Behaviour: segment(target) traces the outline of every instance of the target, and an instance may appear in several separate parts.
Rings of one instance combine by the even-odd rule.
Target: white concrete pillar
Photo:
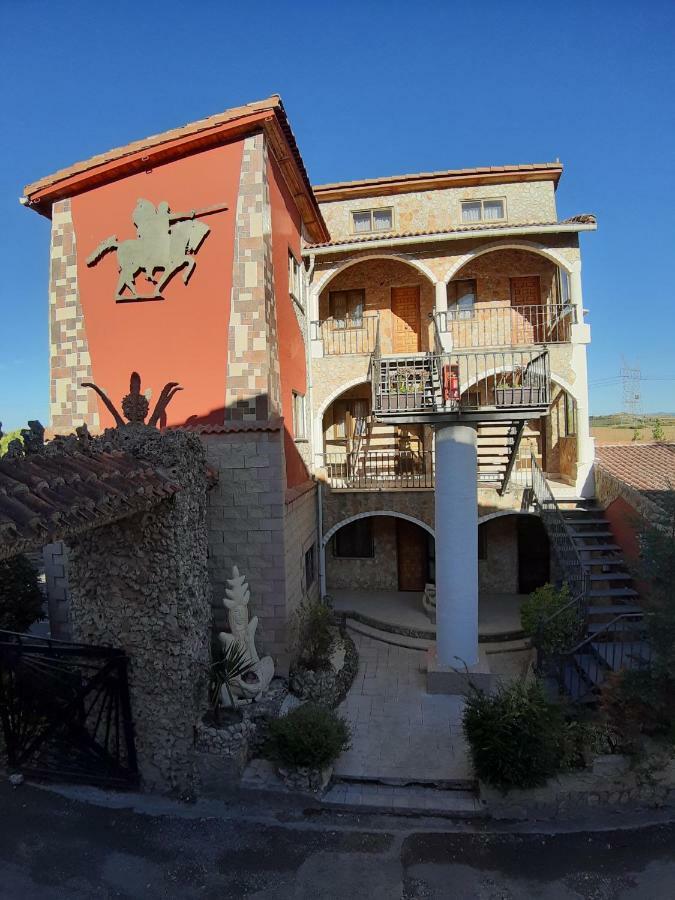
[[[447,312],[447,286],[445,282],[437,282],[435,285],[435,312]]]
[[[435,502],[437,662],[441,665],[461,667],[465,664],[470,667],[478,664],[478,586],[477,531],[478,523],[477,500],[477,429],[470,425],[448,425],[437,428],[435,444],[436,462]]]
[[[590,326],[584,322],[583,309],[583,294],[581,276],[581,261],[579,260],[570,271],[570,298],[576,309],[578,322],[571,328],[572,358],[572,369],[575,375],[574,389],[577,405],[577,474],[576,489],[581,496],[590,497],[594,495],[593,467],[595,452],[595,444],[590,432],[587,361],[587,347],[591,340]]]
[[[448,352],[452,350],[452,337],[447,328],[447,284],[444,282],[435,282],[435,314],[440,331],[441,350]]]

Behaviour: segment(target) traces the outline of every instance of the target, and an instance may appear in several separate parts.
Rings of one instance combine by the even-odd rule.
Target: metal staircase
[[[478,423],[477,430],[478,481],[479,486],[496,488],[500,496],[506,492],[517,460],[522,435],[526,424],[524,420],[514,422]]]
[[[651,657],[644,614],[632,577],[620,548],[614,541],[610,526],[602,510],[592,501],[576,498],[556,500],[535,460],[532,459],[534,498],[563,571],[563,577],[572,590],[572,601],[556,615],[573,609],[579,623],[577,638],[568,651],[544,659],[540,654],[540,666],[556,679],[559,688],[565,691],[573,702],[596,703],[599,690],[609,674],[627,668],[640,668],[650,665]]]

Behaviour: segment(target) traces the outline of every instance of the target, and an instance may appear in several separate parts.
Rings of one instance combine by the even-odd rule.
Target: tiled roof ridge
[[[508,165],[472,167],[399,174],[313,185],[313,191],[319,192],[352,187],[382,184],[423,179],[486,174],[497,173],[524,172],[550,169],[562,171],[563,165],[560,161],[550,162],[514,164]]]
[[[348,237],[314,244],[306,244],[307,250],[346,244],[375,242],[383,240],[402,238],[410,238],[458,233],[470,233],[485,230],[501,230],[525,227],[546,227],[563,225],[586,224],[596,224],[597,220],[594,214],[584,214],[563,220],[541,221],[532,221],[513,223],[502,223],[470,225],[459,225],[449,226],[439,229],[429,229],[414,231],[397,232],[393,231],[362,235],[355,234]]]
[[[224,110],[218,113],[115,147],[74,163],[39,179],[25,187],[24,192],[27,196],[72,176],[147,149],[151,149],[181,137],[196,134],[245,117],[253,113],[279,109],[283,112],[283,106],[279,94],[273,94],[267,98]]]

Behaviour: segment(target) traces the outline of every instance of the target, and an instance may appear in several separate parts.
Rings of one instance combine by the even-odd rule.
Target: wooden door
[[[398,576],[398,591],[423,591],[427,578],[427,561],[428,549],[427,534],[425,530],[413,523],[406,520],[396,518]]]
[[[413,287],[399,287],[391,289],[391,309],[393,322],[392,351],[396,353],[418,352],[420,348],[420,289],[418,285]]]
[[[512,316],[512,342],[520,344],[527,344],[535,342],[540,342],[543,338],[544,323],[541,305],[541,294],[540,277],[536,275],[510,278],[511,304],[514,309]]]

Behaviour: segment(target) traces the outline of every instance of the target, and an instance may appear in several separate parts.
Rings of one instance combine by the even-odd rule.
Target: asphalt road
[[[10,900],[81,900],[92,898],[181,898],[281,900],[344,900],[417,900],[446,897],[450,900],[511,900],[517,898],[608,900],[673,900],[675,896],[675,827],[668,824],[623,831],[568,833],[555,835],[498,833],[435,821],[379,817],[375,819],[305,813],[296,809],[219,806],[217,814],[201,807],[162,806],[141,800],[142,811],[125,806],[96,805],[27,785],[14,789],[6,783],[0,785],[0,898]]]

